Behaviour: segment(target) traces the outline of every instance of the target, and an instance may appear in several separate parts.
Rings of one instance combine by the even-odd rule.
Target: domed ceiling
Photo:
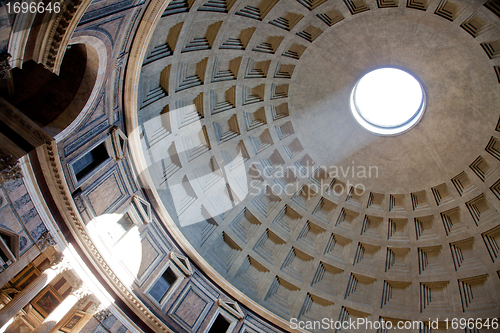
[[[319,319],[337,313],[341,316],[425,320],[436,315],[477,311],[485,316],[499,316],[498,291],[499,251],[486,240],[499,236],[500,203],[498,121],[500,102],[498,57],[500,50],[499,10],[485,6],[483,1],[379,0],[174,0],[169,4],[154,33],[142,68],[138,110],[142,145],[149,172],[167,211],[194,249],[229,282],[253,300],[283,318]],[[417,126],[397,136],[378,136],[363,129],[354,119],[348,105],[353,86],[365,73],[380,67],[396,67],[411,73],[422,82],[427,98],[427,110]],[[472,302],[467,296],[471,289],[475,292]]]

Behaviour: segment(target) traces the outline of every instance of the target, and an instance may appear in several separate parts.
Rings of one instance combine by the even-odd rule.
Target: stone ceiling
[[[477,1],[365,0],[177,0],[171,2],[157,26],[142,67],[138,109],[144,155],[157,190],[168,211],[192,246],[226,279],[252,299],[285,319],[331,317],[331,312],[356,317],[427,319],[431,315],[480,311],[483,316],[498,316],[499,250],[492,245],[500,236],[499,128],[497,124],[500,103],[498,55],[500,51],[499,10]],[[355,122],[348,108],[349,93],[357,80],[367,71],[384,66],[401,67],[421,79],[427,94],[427,111],[420,123],[408,132],[394,137],[379,137],[365,131]],[[357,173],[362,168],[376,167],[377,176]],[[464,290],[473,290],[475,297],[471,303]],[[432,294],[432,300],[421,296]]]

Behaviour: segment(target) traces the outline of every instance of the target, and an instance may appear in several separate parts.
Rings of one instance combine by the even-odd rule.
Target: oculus
[[[354,117],[361,126],[372,133],[380,135],[395,135],[403,133],[407,131],[417,124],[422,117],[425,110],[426,103],[425,92],[420,82],[413,76],[402,70],[394,68],[381,68],[372,71],[366,74],[355,84],[350,97],[350,108]]]

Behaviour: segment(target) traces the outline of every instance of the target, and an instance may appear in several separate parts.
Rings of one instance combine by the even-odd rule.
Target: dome
[[[455,304],[444,300],[459,294],[451,288],[450,275],[466,270],[456,251],[475,252],[480,243],[472,236],[482,223],[470,211],[471,204],[481,201],[490,209],[497,203],[488,187],[496,180],[477,177],[477,163],[493,167],[499,160],[484,149],[495,136],[498,80],[489,56],[476,37],[445,14],[451,5],[429,9],[411,5],[377,5],[328,2],[312,5],[298,1],[263,4],[259,15],[249,11],[251,4],[229,9],[227,21],[214,14],[209,3],[189,12],[183,22],[173,20],[174,14],[163,15],[151,39],[141,70],[141,87],[137,107],[144,160],[159,198],[176,226],[197,253],[228,282],[257,303],[286,320],[293,318],[319,318],[347,309],[389,318],[422,318],[436,312],[453,312]],[[447,283],[438,309],[413,296],[420,287],[431,291],[436,280]],[[374,116],[378,101],[386,107],[390,95],[401,99],[382,121]],[[374,92],[366,103],[360,96],[371,88]],[[459,15],[465,7],[457,6],[452,15]],[[478,268],[478,260],[471,257],[470,266]],[[369,85],[370,76],[378,80]],[[164,97],[152,93],[160,90]]]
[[[121,332],[385,332],[398,326],[408,331],[451,331],[451,318],[491,320],[500,316],[500,196],[499,91],[500,7],[499,0],[186,0],[127,2],[85,0],[65,3],[59,13],[36,13],[32,20],[0,12],[8,38],[0,34],[0,105],[0,170],[0,257],[3,297],[0,301],[0,326],[7,333],[64,331]],[[365,323],[355,328],[341,326],[352,321]]]

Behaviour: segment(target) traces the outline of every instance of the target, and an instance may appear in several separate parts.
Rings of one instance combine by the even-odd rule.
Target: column
[[[0,309],[0,332],[4,332],[7,327],[4,327],[15,315],[41,291],[58,275],[63,272],[70,269],[68,262],[61,257],[58,261],[53,262],[53,266],[44,271],[24,289],[17,294],[4,308]]]
[[[69,312],[73,310],[74,306],[81,300],[82,300],[91,293],[86,286],[82,283],[73,290],[71,292],[45,319],[40,326],[39,326],[31,333],[49,333],[58,323],[62,325],[61,321]]]

